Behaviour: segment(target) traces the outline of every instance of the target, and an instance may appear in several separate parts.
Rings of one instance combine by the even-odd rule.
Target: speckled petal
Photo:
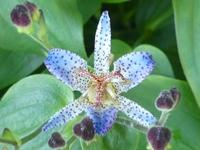
[[[54,128],[59,127],[65,124],[69,121],[76,117],[77,116],[85,110],[87,106],[86,106],[87,104],[81,99],[77,100],[74,100],[76,101],[70,103],[60,110],[54,114],[44,126],[43,125],[42,131],[46,132],[47,131],[50,129]]]
[[[97,75],[100,75],[108,72],[109,70],[110,53],[111,39],[110,23],[110,19],[108,13],[108,11],[104,11],[101,16],[100,19],[99,24],[98,24],[96,33],[95,38],[95,42],[94,59],[94,68]]]
[[[154,125],[157,121],[157,119],[148,111],[136,103],[122,96],[118,96],[119,103],[118,107],[117,107],[119,111],[123,112],[134,121],[142,126],[149,128],[150,127]]]
[[[100,110],[98,110],[90,106],[90,107],[87,108],[87,112],[89,117],[92,119],[95,130],[95,133],[99,135],[104,135],[109,131],[116,120],[117,114],[118,111],[115,108],[111,107],[107,108],[103,108]]]
[[[152,71],[154,67],[155,63],[151,55],[147,52],[133,52],[123,56],[116,61],[114,63],[114,71],[120,71],[120,72],[127,81],[125,82],[118,82],[114,83],[114,85],[119,93],[123,92],[127,92],[130,89],[136,86],[146,78]]]
[[[48,56],[45,61],[45,64],[48,70],[60,80],[69,86],[74,90],[77,90],[82,92],[83,93],[87,90],[89,82],[89,77],[85,76],[81,76],[79,73],[80,70],[87,70],[87,62],[77,55],[76,54],[69,51],[64,50],[60,49],[53,49],[49,52]]]

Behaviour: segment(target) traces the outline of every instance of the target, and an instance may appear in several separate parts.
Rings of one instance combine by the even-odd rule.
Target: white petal
[[[45,64],[48,70],[60,80],[62,81],[69,86],[74,90],[77,90],[82,92],[83,93],[87,90],[89,82],[89,77],[85,76],[80,76],[82,75],[78,74],[79,70],[87,70],[87,62],[83,59],[77,55],[69,51],[67,51],[60,49],[53,49],[49,52],[48,56],[45,61]]]
[[[136,103],[124,97],[120,96],[118,97],[119,103],[118,110],[123,112],[134,121],[142,126],[149,128],[150,127],[156,124],[157,120],[151,113]]]
[[[126,80],[125,82],[118,82],[114,83],[114,85],[119,93],[128,91],[130,89],[136,86],[141,82],[150,74],[154,67],[155,62],[154,61],[152,58],[152,56],[147,52],[133,52],[123,56],[116,61],[114,63],[114,71],[120,71],[120,72]]]
[[[95,42],[94,59],[94,68],[97,75],[99,75],[107,73],[109,70],[110,53],[111,39],[110,23],[110,19],[108,13],[108,11],[104,11],[101,16],[99,22],[96,33],[95,38]]]
[[[86,108],[87,107],[85,102],[81,99],[77,100],[76,100],[67,105],[63,108],[54,114],[44,126],[43,125],[42,131],[46,132],[47,131],[50,129],[61,126],[65,124],[69,121],[76,117],[77,116],[85,110]]]

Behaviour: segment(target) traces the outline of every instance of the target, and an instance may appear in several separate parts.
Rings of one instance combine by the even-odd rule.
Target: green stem
[[[17,142],[11,140],[5,139],[4,139],[0,137],[0,142],[3,143],[10,144],[16,147],[17,146]]]
[[[164,125],[166,122],[168,118],[170,113],[166,111],[163,111],[161,114],[160,119],[159,117],[158,125],[163,126],[164,126]]]
[[[29,141],[36,137],[41,131],[41,128],[43,127],[41,127],[39,128],[32,133],[27,136],[23,137],[21,140],[22,144],[24,144]]]
[[[46,53],[44,54],[48,53],[49,48],[43,43],[38,39],[32,35],[28,34],[29,37],[39,44],[43,47]]]
[[[62,150],[69,150],[71,145],[75,142],[76,138],[73,134],[67,141],[66,144],[65,148]]]
[[[147,132],[148,128],[145,127],[138,123],[128,119],[120,117],[118,117],[116,121],[116,123],[117,123],[124,126],[132,128],[135,128],[139,130],[140,132],[145,133]]]

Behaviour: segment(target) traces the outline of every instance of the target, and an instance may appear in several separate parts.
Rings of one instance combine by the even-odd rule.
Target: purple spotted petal
[[[95,130],[95,133],[99,135],[103,135],[102,136],[106,134],[111,128],[116,119],[117,115],[117,110],[114,108],[106,108],[99,110],[96,109],[92,107],[89,107],[87,110],[88,116],[92,119]]]
[[[119,111],[123,112],[134,121],[144,127],[147,127],[148,128],[156,124],[157,121],[155,117],[148,111],[136,103],[122,96],[118,96],[119,103],[118,107],[117,107]]]
[[[81,76],[79,73],[80,70],[87,70],[87,62],[77,55],[69,51],[67,51],[60,49],[53,49],[49,52],[48,56],[45,61],[45,64],[48,70],[60,80],[62,81],[69,86],[74,90],[77,90],[82,92],[83,93],[87,90],[89,82],[89,77],[85,76]]]
[[[110,52],[111,40],[110,22],[110,17],[109,19],[108,11],[104,11],[101,16],[100,18],[95,37],[95,42],[94,59],[94,68],[97,75],[102,75],[100,74],[108,73],[109,71]]]
[[[123,56],[116,61],[114,63],[114,71],[120,71],[120,72],[127,81],[128,82],[118,82],[114,83],[114,85],[119,93],[123,92],[127,92],[130,89],[136,86],[146,78],[152,71],[154,67],[155,62],[153,60],[151,55],[147,52],[133,52]]]
[[[42,130],[45,132],[49,130],[50,129],[61,126],[65,124],[69,121],[73,119],[81,113],[86,109],[86,103],[84,101],[80,100],[75,100],[75,101],[69,104],[54,114],[49,120],[43,127]]]

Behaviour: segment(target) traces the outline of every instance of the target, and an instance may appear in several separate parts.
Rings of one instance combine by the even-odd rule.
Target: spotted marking
[[[80,70],[87,70],[87,62],[84,60],[79,56],[69,51],[67,51],[60,49],[53,49],[49,52],[48,56],[45,61],[45,64],[48,70],[60,80],[69,86],[74,90],[77,90],[82,92],[83,93],[87,90],[89,82],[89,78],[87,76],[83,76],[80,74],[79,73]]]
[[[100,75],[109,72],[110,55],[111,39],[110,19],[108,13],[108,11],[104,11],[101,16],[98,24],[96,33],[95,38],[95,42],[94,59],[94,68],[97,75]]]
[[[136,103],[124,97],[120,96],[118,96],[119,104],[117,108],[118,108],[118,110],[123,112],[129,117],[135,121],[139,124],[143,126],[148,128],[154,125],[155,125],[156,121],[157,121],[155,117],[148,111]]]
[[[123,92],[127,92],[130,89],[136,86],[146,78],[152,71],[154,67],[154,60],[153,60],[151,55],[147,52],[133,52],[123,56],[116,61],[114,63],[114,71],[120,71],[120,72],[122,75],[128,82],[118,82],[114,83],[114,85],[119,93]]]
[[[46,132],[50,129],[62,126],[62,125],[66,124],[66,123],[74,118],[84,111],[86,109],[86,105],[85,102],[78,100],[75,101],[69,104],[54,114],[44,126],[43,125],[42,131]]]

